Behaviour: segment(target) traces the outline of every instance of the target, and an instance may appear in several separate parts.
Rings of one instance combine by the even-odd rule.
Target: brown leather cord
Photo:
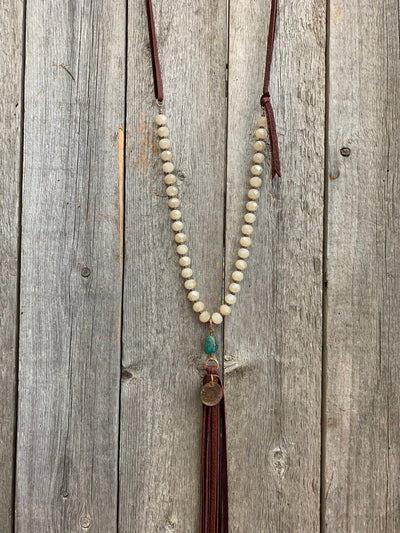
[[[227,465],[226,425],[225,402],[224,393],[221,402],[217,405],[210,407],[203,404],[203,423],[201,457],[201,499],[200,522],[200,533],[228,533],[228,488]],[[222,383],[216,366],[207,365],[206,369],[207,373],[203,379],[203,385],[211,381],[211,374],[214,381],[222,387]],[[220,490],[222,497],[222,530],[220,516]]]
[[[161,72],[158,54],[157,46],[157,42],[153,15],[152,4],[151,0],[145,0],[146,9],[148,25],[148,29],[150,46],[152,67],[153,73],[154,91],[157,102],[161,104],[163,101],[163,88]]]
[[[273,110],[270,100],[269,85],[272,60],[277,10],[277,0],[271,0],[271,7],[269,27],[267,43],[266,63],[264,79],[263,92],[260,101],[261,106],[264,108],[267,120],[271,154],[271,168],[272,180],[276,175],[281,176],[280,169],[279,147],[277,138],[276,127]]]
[[[273,110],[270,100],[269,85],[273,51],[278,0],[271,0],[271,6],[269,27],[267,43],[266,63],[264,79],[263,92],[260,101],[261,106],[264,108],[267,120],[269,138],[271,153],[271,168],[272,180],[276,175],[281,176],[280,166],[279,147]],[[151,0],[145,0],[148,25],[150,47],[153,75],[155,97],[159,104],[163,101],[163,89],[162,80],[157,48],[157,44]]]

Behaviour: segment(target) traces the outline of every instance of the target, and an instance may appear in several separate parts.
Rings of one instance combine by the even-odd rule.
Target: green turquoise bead
[[[216,352],[218,347],[214,335],[210,335],[206,338],[204,346],[204,350],[206,354],[212,354]]]

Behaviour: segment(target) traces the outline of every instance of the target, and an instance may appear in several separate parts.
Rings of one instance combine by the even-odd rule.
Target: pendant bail
[[[217,371],[219,367],[219,363],[217,359],[213,357],[211,357],[207,359],[205,364],[206,368],[206,370],[209,365],[210,367],[209,362],[213,361],[216,364],[212,366],[216,366]]]
[[[155,100],[156,104],[157,105],[159,109],[159,113],[162,114],[163,112],[163,101],[160,101],[160,100],[156,98]]]

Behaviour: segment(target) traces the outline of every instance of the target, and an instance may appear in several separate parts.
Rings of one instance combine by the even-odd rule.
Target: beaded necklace
[[[250,171],[248,198],[239,243],[238,257],[224,301],[217,311],[210,313],[202,302],[193,277],[184,228],[178,195],[177,178],[173,173],[174,168],[166,116],[163,112],[163,88],[151,0],[145,0],[149,35],[155,97],[159,110],[155,119],[159,140],[160,154],[172,224],[172,229],[175,233],[176,250],[179,257],[179,264],[182,268],[181,275],[185,280],[184,286],[188,291],[187,296],[202,323],[208,324],[209,334],[205,339],[204,350],[208,358],[205,363],[206,371],[200,393],[203,409],[202,446],[201,453],[201,488],[200,533],[228,533],[228,489],[227,468],[225,398],[222,382],[218,373],[219,363],[214,355],[218,348],[214,334],[213,325],[220,325],[231,312],[232,306],[236,303],[247,262],[252,241],[251,236],[256,215],[262,182],[263,163],[265,159],[266,139],[268,135],[271,153],[271,174],[281,176],[280,169],[279,150],[273,111],[270,100],[269,85],[277,9],[277,0],[271,0],[271,6],[267,45],[266,62],[263,89],[260,101],[262,113],[257,122],[253,147],[255,151]]]

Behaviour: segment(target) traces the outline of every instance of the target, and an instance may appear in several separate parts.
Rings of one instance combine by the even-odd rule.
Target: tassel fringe
[[[222,387],[223,396],[219,404],[212,406],[203,405],[202,449],[201,454],[201,500],[200,533],[228,533],[228,491],[227,468],[226,423],[225,399],[221,381],[216,366],[206,365],[207,374],[203,377],[203,385],[212,380]]]

